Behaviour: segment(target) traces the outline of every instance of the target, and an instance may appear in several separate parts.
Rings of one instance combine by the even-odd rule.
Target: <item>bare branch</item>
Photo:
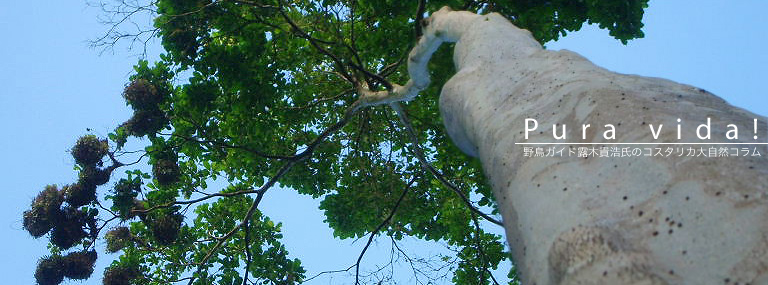
[[[305,283],[318,277],[322,275],[329,274],[345,272],[347,272],[349,271],[357,265],[354,264],[352,265],[351,265],[347,268],[346,269],[334,270],[323,271],[318,273],[311,277],[304,280]]]
[[[355,275],[355,285],[359,284],[359,274],[360,264],[363,257],[365,253],[374,239],[376,235],[384,226],[388,224],[394,215],[400,204],[403,200],[405,196],[414,182],[416,181],[415,175],[408,183],[389,214],[370,234],[368,241],[359,255],[355,265],[356,270]]]
[[[115,5],[111,5],[104,2],[90,3],[89,5],[97,7],[108,17],[99,17],[99,21],[103,24],[109,27],[101,36],[89,42],[92,48],[98,47],[102,49],[101,53],[112,48],[119,42],[125,39],[130,39],[129,49],[133,49],[134,44],[139,43],[143,44],[142,55],[146,56],[146,50],[148,42],[156,36],[159,29],[152,27],[151,23],[140,24],[136,22],[136,18],[140,18],[139,15],[145,14],[148,21],[153,18],[156,13],[155,7],[156,1],[148,1],[145,3],[139,0],[122,0]],[[132,32],[127,32],[122,29],[126,25],[132,26]]]
[[[462,191],[454,184],[448,180],[426,160],[422,149],[419,143],[418,138],[413,127],[401,106],[398,102],[390,103],[390,105],[397,114],[405,128],[413,146],[412,151],[417,157],[417,158],[424,168],[434,175],[443,185],[454,191],[471,210],[490,222],[503,227],[503,223],[500,221],[484,213],[475,207]]]

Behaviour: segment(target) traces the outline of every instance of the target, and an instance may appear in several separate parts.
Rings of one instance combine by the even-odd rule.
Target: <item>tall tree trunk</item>
[[[412,80],[405,89],[428,82],[425,63],[442,41],[456,41],[454,56],[457,72],[444,86],[440,98],[441,113],[451,138],[465,152],[481,160],[501,211],[512,256],[525,284],[768,284],[768,160],[761,156],[710,158],[687,156],[690,149],[708,151],[710,145],[604,145],[610,147],[651,148],[676,149],[670,157],[577,157],[569,152],[579,146],[565,146],[563,157],[524,157],[521,142],[543,142],[598,143],[587,147],[599,148],[601,143],[633,142],[753,142],[753,121],[759,119],[758,130],[767,130],[766,119],[731,105],[704,90],[662,79],[619,74],[600,68],[573,52],[543,50],[527,31],[519,29],[498,14],[480,15],[443,8],[429,17],[424,36],[411,54],[409,64]],[[712,136],[711,140],[698,140],[696,127],[709,119]],[[556,141],[551,134],[551,124],[566,125],[568,138]],[[525,118],[537,119],[540,128],[525,139]],[[728,123],[738,127],[740,139],[727,141]],[[615,126],[615,139],[605,139],[605,132],[607,123]],[[713,147],[747,148],[753,153],[755,145],[721,145]],[[660,124],[664,125],[657,140],[651,134]],[[582,139],[582,124],[590,124]],[[677,129],[679,118],[682,126],[679,141]],[[684,149],[684,156],[679,156],[678,149]]]

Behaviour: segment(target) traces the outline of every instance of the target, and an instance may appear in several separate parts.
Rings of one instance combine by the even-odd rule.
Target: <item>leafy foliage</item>
[[[91,135],[82,137],[72,150],[81,178],[61,191],[49,185],[24,214],[24,226],[34,238],[50,233],[53,255],[40,261],[36,275],[39,284],[58,284],[66,276],[80,279],[91,275],[86,265],[67,276],[59,252],[80,244],[89,255],[102,229],[117,220],[127,225],[105,233],[108,251],[122,254],[104,273],[104,284],[164,284],[183,281],[193,284],[296,284],[306,279],[305,270],[280,241],[281,227],[257,210],[266,193],[275,183],[321,200],[327,223],[339,239],[386,235],[397,241],[407,236],[447,243],[457,254],[452,280],[457,284],[486,284],[498,282],[489,273],[508,257],[501,236],[485,232],[475,209],[480,206],[496,215],[495,203],[478,162],[469,158],[452,145],[441,124],[436,98],[443,83],[453,74],[450,47],[441,48],[430,63],[434,83],[406,108],[425,156],[456,189],[447,189],[444,182],[425,172],[414,153],[416,147],[387,107],[366,108],[354,113],[347,109],[358,99],[354,91],[363,82],[375,89],[406,80],[405,57],[420,34],[419,23],[426,13],[446,5],[483,13],[498,12],[527,29],[541,42],[553,40],[588,23],[595,23],[621,41],[643,36],[641,19],[648,0],[515,1],[441,0],[419,1],[337,0],[282,2],[278,0],[157,0],[145,5],[123,2],[123,8],[155,12],[153,32],[159,36],[167,53],[155,64],[140,60],[122,95],[135,114],[108,136],[111,143]],[[103,194],[112,204],[96,226],[96,187],[107,183],[115,168],[127,168],[125,175]],[[115,157],[132,153],[124,148],[131,137],[144,138],[146,146],[137,159],[153,165],[151,174]],[[212,189],[207,184],[215,178],[230,184],[223,189]],[[112,165],[103,169],[102,160],[108,154]],[[509,282],[516,283],[514,267]],[[463,197],[472,198],[469,206]]]

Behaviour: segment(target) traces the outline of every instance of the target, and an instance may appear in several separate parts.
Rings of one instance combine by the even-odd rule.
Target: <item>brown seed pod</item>
[[[84,280],[90,278],[93,273],[93,267],[96,262],[96,251],[78,251],[66,255],[63,259],[62,266],[65,278]]]
[[[113,253],[121,250],[126,247],[130,245],[132,241],[132,235],[127,227],[116,227],[105,234],[106,245],[106,249],[108,253]]]
[[[32,208],[40,208],[47,212],[52,212],[58,210],[64,200],[63,194],[56,185],[47,185],[44,190],[39,193],[33,201]]]
[[[63,190],[66,200],[70,206],[74,207],[78,207],[89,204],[96,200],[96,186],[92,184],[88,183],[78,183],[70,185],[64,187]]]
[[[83,228],[94,218],[78,210],[70,207],[68,207],[63,210],[62,218],[57,220],[51,233],[50,242],[63,249],[69,249],[81,241],[88,235]]]
[[[80,228],[68,227],[54,227],[51,233],[50,242],[59,247],[64,249],[68,249],[74,246],[84,238],[88,235],[86,232]]]
[[[159,185],[163,186],[170,185],[174,183],[179,181],[180,171],[178,164],[175,160],[165,159],[158,159],[153,166],[153,174]]]
[[[146,79],[135,79],[124,89],[123,96],[130,105],[136,110],[144,110],[154,108],[156,108],[156,105],[162,102],[163,98],[154,85]]]
[[[83,184],[91,184],[97,186],[105,184],[108,182],[113,168],[109,168],[101,169],[93,166],[89,166],[84,168],[79,174],[79,182]]]
[[[131,285],[133,281],[141,278],[141,272],[138,266],[121,264],[119,265],[110,267],[105,270],[103,278],[103,285]]]
[[[160,130],[169,122],[164,112],[156,108],[152,109],[142,110],[138,110],[134,113],[133,117],[122,125],[128,135],[137,137],[141,137],[158,132]]]
[[[129,213],[129,217],[132,218],[139,216],[138,217],[143,220],[146,216],[146,213],[142,211],[146,211],[145,202],[146,201],[135,199],[133,199],[133,206],[130,211]]]
[[[58,255],[54,255],[42,258],[38,262],[34,277],[39,285],[58,285],[63,281],[64,273],[62,269],[63,267],[63,258]]]
[[[62,216],[60,208],[64,199],[62,192],[54,185],[48,185],[43,191],[36,196],[31,205],[31,209],[24,212],[23,215],[23,226],[33,237],[37,238],[49,232],[56,222]]]
[[[151,212],[148,219],[146,219],[145,224],[149,224],[148,226],[154,238],[162,245],[170,245],[175,242],[178,236],[182,221],[183,221],[183,216],[174,210],[172,211],[167,211],[170,209],[163,209],[165,210]]]
[[[49,232],[53,228],[52,223],[48,219],[43,213],[37,209],[31,209],[33,210],[28,210],[23,213],[23,225],[24,229],[28,231],[34,238],[38,238],[44,235]]]
[[[99,163],[104,156],[108,153],[109,147],[106,140],[99,140],[95,135],[86,135],[79,138],[75,145],[71,150],[71,154],[74,156],[75,162],[83,166],[90,166]]]

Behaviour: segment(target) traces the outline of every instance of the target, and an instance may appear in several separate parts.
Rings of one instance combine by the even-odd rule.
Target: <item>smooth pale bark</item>
[[[733,106],[704,90],[662,79],[619,74],[602,69],[572,51],[544,51],[526,30],[519,29],[498,14],[480,15],[443,8],[430,17],[423,37],[412,53],[409,62],[410,82],[390,93],[377,93],[367,104],[387,103],[412,97],[429,82],[426,63],[434,50],[444,41],[456,42],[454,56],[457,72],[444,86],[440,98],[441,113],[450,136],[463,151],[480,159],[491,184],[502,216],[513,257],[524,284],[768,284],[768,160],[763,157],[698,158],[684,157],[580,158],[573,157],[525,158],[519,142],[526,142],[523,134],[525,118],[536,118],[541,126],[528,142],[555,142],[550,128],[554,123],[567,124],[569,131],[568,142],[702,142],[696,138],[696,126],[711,118],[712,141],[726,141],[727,124],[738,125],[740,139],[730,142],[753,142],[753,119],[759,119],[759,129],[765,137],[766,118]],[[616,125],[616,140],[605,140],[603,134],[605,124]],[[665,124],[657,140],[653,138],[649,124]],[[682,140],[677,139],[677,118],[682,120]],[[582,124],[591,124],[583,141],[581,130]],[[762,146],[757,148],[766,156],[766,148]]]

